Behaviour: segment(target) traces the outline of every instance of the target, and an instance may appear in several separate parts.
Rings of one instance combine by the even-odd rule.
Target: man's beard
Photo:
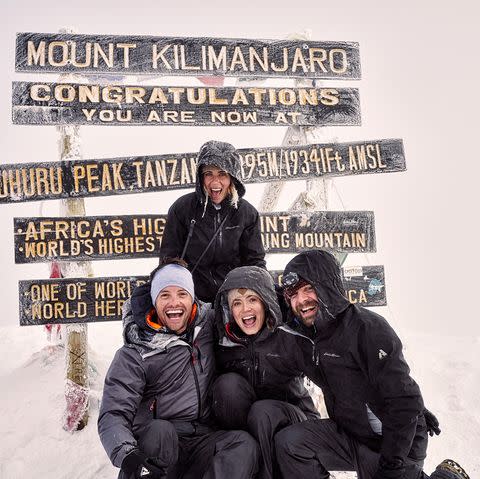
[[[306,301],[300,305],[299,304],[294,312],[296,316],[305,326],[310,327],[314,324],[320,312],[320,304],[316,301],[312,300],[310,301]]]

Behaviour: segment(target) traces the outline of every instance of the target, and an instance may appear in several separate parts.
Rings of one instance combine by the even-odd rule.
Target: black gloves
[[[403,461],[387,462],[380,457],[378,468],[372,479],[404,479],[405,468]]]
[[[427,431],[430,436],[437,435],[439,435],[441,431],[439,427],[439,422],[435,415],[427,409],[425,408],[423,412],[426,422]]]
[[[136,479],[163,479],[165,476],[165,470],[154,464],[151,458],[149,458],[138,449],[133,449],[123,460],[121,466],[121,470],[131,475]]]

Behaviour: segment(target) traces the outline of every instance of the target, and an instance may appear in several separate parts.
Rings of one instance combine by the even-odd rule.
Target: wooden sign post
[[[83,429],[87,425],[89,417],[89,395],[90,391],[88,379],[88,328],[86,324],[69,324],[65,326],[66,335],[65,346],[66,375],[65,390],[66,407],[64,415],[63,428],[70,432]],[[78,161],[82,158],[79,129],[76,125],[59,126],[59,141],[60,161]],[[78,275],[90,277],[94,275],[90,263],[73,263],[67,262],[60,265],[61,274],[65,278]],[[85,216],[85,205],[83,199],[68,199],[61,200],[60,207],[60,214],[69,217]],[[60,81],[67,80],[66,75],[60,75]]]
[[[68,324],[66,328],[66,341],[65,345],[66,363],[66,408],[64,422],[64,428],[69,431],[81,430],[87,425],[89,416],[88,411],[89,394],[88,375],[88,330],[86,324]],[[60,136],[59,143],[61,160],[77,160],[81,157],[78,127],[72,126],[60,127]],[[66,199],[61,202],[60,213],[70,217],[85,216],[85,211],[84,199]],[[89,277],[94,276],[90,263],[62,263],[61,268],[63,277],[67,278],[71,276],[80,274]]]

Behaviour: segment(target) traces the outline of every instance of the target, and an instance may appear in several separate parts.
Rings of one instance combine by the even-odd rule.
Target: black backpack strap
[[[228,212],[217,229],[212,236],[212,237],[200,257],[195,264],[191,271],[192,275],[195,270],[207,252],[217,236],[221,230],[226,221],[229,216],[230,212]],[[193,233],[193,229],[192,227],[192,231]]]
[[[193,234],[194,229],[196,222],[197,221],[193,218],[192,218],[190,223],[189,230],[186,241],[181,254],[180,258],[183,259],[186,253],[187,248]]]

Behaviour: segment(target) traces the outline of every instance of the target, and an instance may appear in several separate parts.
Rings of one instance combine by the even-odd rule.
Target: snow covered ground
[[[0,365],[0,378],[3,393],[0,398],[0,410],[2,446],[0,452],[0,479],[115,479],[118,472],[109,462],[97,436],[96,423],[104,376],[114,353],[121,341],[121,323],[89,325],[91,395],[90,402],[90,422],[84,430],[70,434],[62,429],[62,417],[64,409],[64,351],[61,345],[47,342],[43,327],[24,327],[13,326],[0,328],[0,349],[3,353]],[[403,334],[406,356],[416,380],[420,383],[428,407],[438,415],[443,433],[431,440],[425,469],[429,473],[443,458],[452,458],[461,463],[473,479],[480,473],[480,423],[479,412],[480,367],[477,360],[480,338],[409,334]],[[338,474],[339,479],[354,478],[354,474]],[[14,355],[5,353],[8,351],[19,351]]]

